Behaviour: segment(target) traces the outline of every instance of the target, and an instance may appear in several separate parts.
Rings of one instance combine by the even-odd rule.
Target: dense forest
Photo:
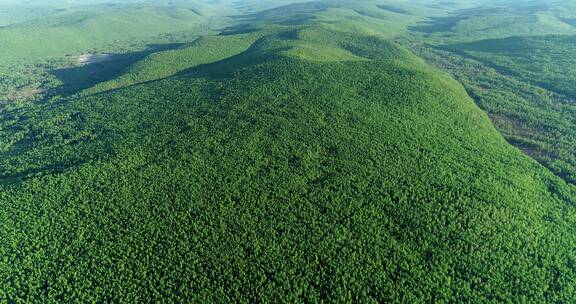
[[[0,13],[0,41],[10,38],[18,48],[0,50],[0,302],[13,303],[448,303],[572,303],[576,297],[576,121],[570,40],[574,37],[570,2],[477,2],[393,1],[181,1],[152,4],[129,1],[84,6],[81,0],[39,7],[8,3],[3,5],[22,16],[22,23]],[[28,38],[18,36],[25,29],[43,35],[70,35],[106,31],[115,26],[114,37],[95,38],[27,52]],[[535,17],[545,25],[537,31],[526,30]],[[484,30],[488,23],[498,25],[498,31]],[[149,25],[159,31],[145,33]],[[94,62],[80,62],[84,55]]]

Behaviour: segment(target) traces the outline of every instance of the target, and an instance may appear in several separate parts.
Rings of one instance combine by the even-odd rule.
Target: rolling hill
[[[247,1],[243,5],[218,3],[241,15],[231,16],[218,34],[206,34],[175,49],[152,52],[91,87],[38,100],[7,103],[0,106],[0,281],[0,300],[17,303],[65,302],[256,303],[455,303],[570,303],[576,296],[576,186],[513,145],[492,114],[498,100],[472,94],[480,81],[471,71],[448,65],[460,57],[433,37],[424,38],[412,27],[422,23],[427,6],[436,7],[435,16],[452,14],[441,5],[377,1],[319,1],[264,8]]]
[[[105,45],[114,50],[114,44],[124,40],[135,40],[178,31],[191,30],[205,22],[207,18],[192,10],[174,7],[161,8],[152,6],[121,6],[104,5],[89,9],[68,11],[9,26],[4,28],[0,28],[0,43],[3,47],[0,51],[3,65],[25,62],[36,62],[68,54],[73,54],[90,51],[96,48],[102,49]]]

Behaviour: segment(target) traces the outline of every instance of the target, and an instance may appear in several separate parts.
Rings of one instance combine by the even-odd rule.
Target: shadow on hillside
[[[211,63],[199,65],[195,67],[179,72],[175,76],[199,77],[216,80],[220,80],[232,77],[235,72],[273,59],[277,57],[277,52],[289,49],[287,48],[271,49],[265,50],[267,39],[260,39],[245,51],[241,53],[222,60]]]
[[[448,32],[452,31],[455,26],[462,20],[466,18],[455,16],[457,17],[452,16],[448,17],[434,17],[429,19],[431,20],[424,22],[420,23],[414,26],[409,27],[409,30],[415,32],[419,32],[428,34],[440,32]]]
[[[242,21],[250,23],[269,22],[281,25],[300,25],[311,21],[315,19],[315,14],[330,8],[338,7],[338,4],[333,4],[316,1],[310,1],[312,2],[295,3],[273,8],[250,14],[229,16],[236,21]]]
[[[123,54],[97,54],[91,56],[98,56],[98,60],[84,64],[76,66],[67,67],[50,71],[50,73],[63,83],[52,92],[53,95],[71,95],[82,90],[92,87],[98,83],[107,81],[116,78],[126,71],[129,67],[152,53],[183,47],[188,44],[176,43],[174,44],[169,44],[149,45],[146,49],[142,51]]]
[[[561,19],[561,21],[574,27],[576,27],[576,18],[564,18],[566,19]]]
[[[235,25],[223,28],[218,35],[221,36],[228,36],[241,34],[245,34],[252,33],[258,31],[259,31],[259,29],[248,23],[243,23],[241,24]]]
[[[377,5],[378,8],[391,12],[399,14],[412,15],[408,10],[391,5]]]

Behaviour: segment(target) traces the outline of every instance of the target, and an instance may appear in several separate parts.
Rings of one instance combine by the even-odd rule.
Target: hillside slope
[[[437,302],[569,302],[576,297],[576,190],[510,145],[499,134],[458,83],[428,66],[404,48],[379,38],[304,26],[266,33],[243,52],[229,58],[191,68],[183,74],[83,97],[59,98],[24,109],[2,107],[0,221],[0,299],[28,302],[54,301],[59,302],[329,302],[390,303]]]
[[[135,43],[145,38],[149,38],[164,34],[170,34],[181,31],[195,31],[200,32],[206,27],[213,12],[204,12],[197,8],[193,8],[153,5],[106,4],[70,9],[61,9],[61,12],[0,28],[0,66],[13,65],[28,63],[36,64],[52,59],[60,58],[67,54],[75,55],[96,49],[121,50],[131,43]]]
[[[502,133],[509,142],[545,166],[568,183],[576,184],[576,130],[575,75],[574,47],[576,24],[575,3],[571,1],[539,1],[525,0],[501,2],[464,10],[457,10],[445,17],[433,18],[426,23],[412,27],[409,42],[404,44],[437,67],[447,71],[463,84],[468,93],[491,118],[498,131]]]

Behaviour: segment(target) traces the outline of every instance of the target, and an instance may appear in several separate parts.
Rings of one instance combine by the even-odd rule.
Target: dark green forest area
[[[142,23],[158,11],[167,29],[177,23],[186,28],[194,11],[194,28],[140,37],[126,31],[128,40],[116,40],[115,50],[95,40],[85,47],[76,45],[35,57],[24,52],[12,56],[14,63],[0,62],[6,94],[0,104],[0,303],[572,303],[576,297],[576,202],[575,113],[570,56],[571,29],[569,1],[547,6],[501,3],[368,1],[246,2],[177,1],[165,7],[144,5],[145,15],[138,17],[138,4],[119,4],[117,9]],[[539,32],[519,32],[518,25],[504,26],[512,10],[518,20],[542,20]],[[112,27],[108,6],[83,8]],[[72,62],[81,54],[99,55],[102,61],[87,63]],[[482,30],[481,25],[499,20],[499,31]],[[25,93],[23,87],[41,91]]]
[[[401,43],[423,57],[431,64],[448,72],[464,85],[470,96],[474,98],[479,106],[489,114],[495,126],[509,142],[544,165],[557,175],[572,184],[576,183],[576,83],[575,36],[552,28],[569,25],[573,26],[575,3],[570,1],[555,1],[536,4],[529,2],[523,6],[486,10],[489,14],[469,17],[474,11],[460,14],[467,17],[454,17],[432,21],[425,29],[438,29],[422,37],[422,27],[414,27],[416,35],[408,39],[402,38]],[[496,26],[497,32],[488,31],[480,21],[487,18],[509,20],[510,14],[525,18],[539,18],[555,16],[559,22],[541,24],[538,29],[525,36],[514,27]],[[478,30],[474,32],[482,35],[479,40],[471,41],[467,38],[454,38],[467,33],[463,24],[477,24]],[[532,25],[520,23],[516,25],[528,28]]]

